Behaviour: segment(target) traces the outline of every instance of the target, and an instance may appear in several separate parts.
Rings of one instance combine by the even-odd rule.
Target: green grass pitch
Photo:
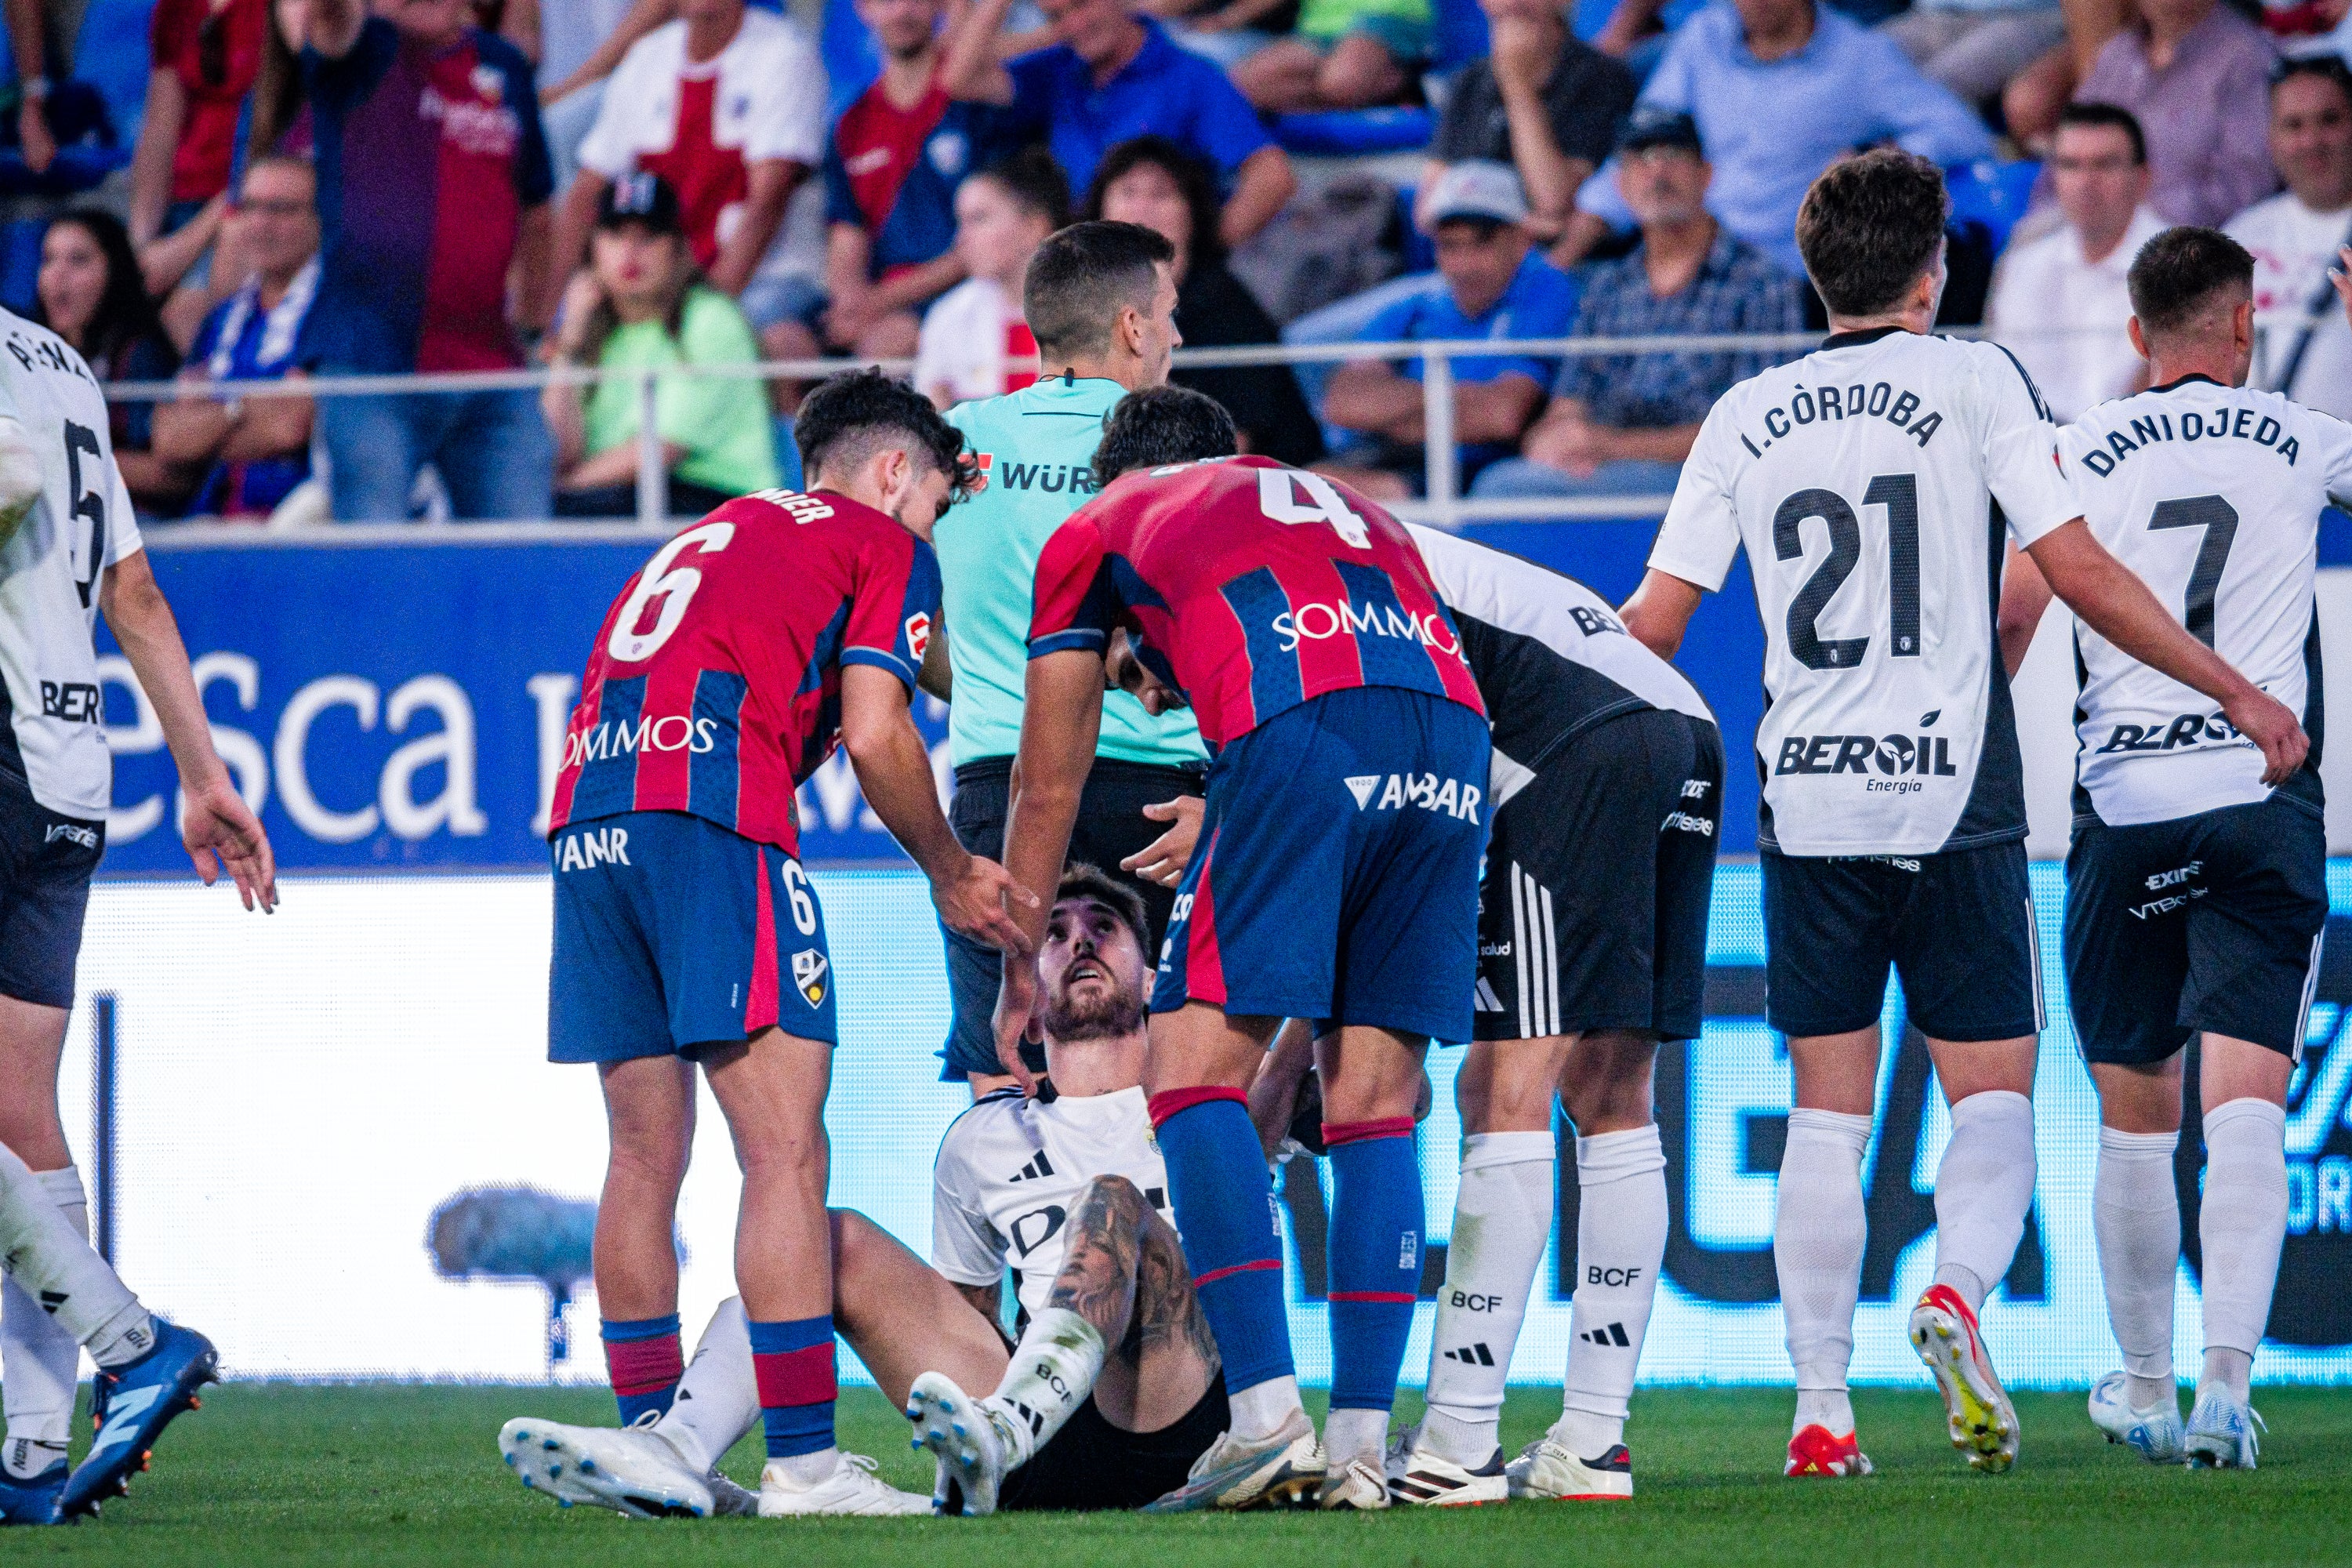
[[[2272,1428],[2258,1472],[2190,1473],[2142,1464],[2091,1429],[2076,1393],[2021,1396],[2023,1455],[2010,1477],[1974,1476],[1941,1438],[1939,1407],[1924,1392],[1857,1394],[1861,1430],[1880,1473],[1855,1482],[1786,1482],[1778,1474],[1789,1405],[1780,1391],[1658,1390],[1637,1394],[1632,1432],[1640,1495],[1629,1505],[1533,1504],[1353,1516],[1274,1514],[1149,1520],[1128,1515],[1028,1515],[986,1520],[638,1522],[528,1495],[499,1461],[494,1438],[503,1419],[523,1414],[592,1424],[614,1419],[609,1396],[585,1390],[377,1385],[309,1387],[258,1384],[218,1388],[167,1434],[153,1469],[98,1521],[62,1530],[0,1531],[0,1563],[9,1564],[497,1563],[662,1568],[674,1564],[970,1564],[973,1568],[1209,1568],[1213,1565],[1513,1564],[1782,1564],[1832,1568],[1897,1563],[1979,1568],[2024,1563],[2209,1564],[2352,1563],[2352,1393],[2305,1390],[2259,1394]],[[929,1465],[908,1450],[905,1425],[873,1390],[845,1390],[840,1414],[844,1445],[876,1455],[895,1484],[928,1489]],[[1555,1395],[1515,1390],[1503,1435],[1516,1447],[1556,1414]],[[760,1458],[750,1442],[730,1456],[730,1472],[754,1485]]]

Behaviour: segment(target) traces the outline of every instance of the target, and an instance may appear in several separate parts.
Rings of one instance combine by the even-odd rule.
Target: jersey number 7
[[[1855,510],[1835,491],[1816,488],[1795,492],[1780,504],[1772,521],[1774,552],[1778,561],[1798,560],[1803,555],[1802,525],[1809,519],[1821,518],[1829,531],[1830,553],[1800,588],[1790,603],[1786,622],[1790,653],[1807,668],[1822,671],[1853,669],[1862,665],[1869,637],[1822,639],[1816,627],[1820,616],[1858,563],[1862,551],[1861,528]],[[1906,473],[1874,477],[1864,492],[1864,506],[1885,506],[1890,622],[1894,658],[1919,657],[1921,610],[1918,497],[1916,475]]]
[[[2218,589],[2239,523],[2239,514],[2227,500],[2216,494],[2162,501],[2153,510],[2148,526],[2151,531],[2182,528],[2201,528],[2206,531],[2184,593],[2183,623],[2188,632],[2210,648],[2215,647],[2215,605]]]

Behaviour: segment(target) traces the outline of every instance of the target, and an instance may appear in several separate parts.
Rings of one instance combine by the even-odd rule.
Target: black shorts
[[[2117,826],[2078,816],[2067,861],[2068,894],[2064,928],[2067,980],[2074,1028],[2086,1061],[2134,1065],[2162,1062],[2203,1030],[2242,1039],[2298,1059],[2327,916],[2325,826],[2317,811],[2275,795],[2270,800],[2158,823]]]
[[[1647,709],[1608,721],[1551,752],[1495,814],[1482,884],[1475,1039],[1497,1041],[1565,1035],[1606,1028],[1648,1030],[1669,1041],[1698,1037],[1704,1010],[1707,923],[1719,833],[1724,759],[1718,731],[1706,720]],[[1499,765],[1490,781],[1500,793],[1505,776]]]
[[[1151,1433],[1131,1433],[1109,1423],[1090,1395],[1031,1461],[1006,1478],[1000,1489],[999,1508],[1006,1511],[1067,1511],[1138,1509],[1187,1482],[1192,1466],[1231,1424],[1223,1375],[1219,1372],[1196,1405],[1174,1424]]]
[[[103,853],[105,822],[65,816],[38,805],[23,781],[0,771],[0,994],[43,1006],[70,1009],[90,880]]]
[[[1910,1022],[1930,1038],[1953,1042],[1993,1041],[2037,1035],[2044,1026],[2039,939],[2021,840],[1922,856],[1797,857],[1759,849],[1768,942],[1766,1016],[1772,1027],[1791,1037],[1839,1034],[1872,1026],[1881,1018],[1890,963],[1901,979]]]
[[[1143,896],[1150,938],[1145,963],[1153,963],[1175,900],[1176,890],[1144,881],[1119,868],[1119,860],[1152,843],[1172,825],[1143,816],[1143,806],[1203,792],[1205,772],[1097,758],[1092,766],[1071,836],[1068,860],[1092,864]],[[941,1050],[943,1081],[961,1081],[973,1074],[1000,1074],[992,1022],[1003,976],[1000,952],[951,931],[943,931],[953,1015],[948,1039]],[[1001,860],[1009,801],[1010,758],[987,758],[956,768],[957,791],[949,815],[958,842],[970,853]]]

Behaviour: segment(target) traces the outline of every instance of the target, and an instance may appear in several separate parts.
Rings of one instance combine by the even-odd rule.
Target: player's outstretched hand
[[[982,857],[966,857],[959,872],[950,879],[934,880],[931,892],[942,921],[956,931],[1007,952],[1025,954],[1033,952],[1033,944],[1010,910],[1014,906],[1034,910],[1038,905],[1037,896],[1013,879],[1000,863]]]
[[[1173,824],[1168,830],[1140,851],[1122,858],[1120,868],[1158,885],[1173,889],[1180,884],[1196,846],[1205,805],[1200,796],[1180,796],[1173,800],[1144,805],[1141,812],[1148,819]]]
[[[2260,747],[2265,762],[2263,782],[2273,788],[2284,784],[2303,764],[2309,752],[2309,739],[2290,710],[2276,700],[2250,686],[2244,694],[2224,704],[2223,714],[2236,729]]]
[[[273,912],[277,902],[274,855],[262,826],[226,775],[190,790],[183,828],[184,844],[204,885],[214,886],[224,865],[234,881],[246,909]]]
[[[1040,1037],[1035,1017],[1038,984],[1034,960],[1025,954],[1005,953],[1001,988],[992,1020],[998,1059],[1004,1071],[1017,1079],[1025,1096],[1035,1098],[1039,1081],[1022,1058],[1023,1041]]]

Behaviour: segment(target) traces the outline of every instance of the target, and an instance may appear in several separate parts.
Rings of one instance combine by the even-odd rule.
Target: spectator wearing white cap
[[[1577,284],[1534,250],[1526,197],[1517,171],[1507,163],[1472,160],[1452,165],[1441,175],[1424,210],[1435,237],[1440,285],[1395,301],[1377,314],[1360,335],[1367,342],[1474,339],[1537,340],[1564,336],[1576,312]],[[1329,379],[1324,411],[1326,421],[1361,438],[1328,468],[1375,499],[1402,499],[1417,493],[1425,463],[1422,362],[1368,359],[1342,366]],[[1540,406],[1557,371],[1556,359],[1500,348],[1496,353],[1453,359],[1454,432],[1465,484],[1486,464],[1511,454]]]

